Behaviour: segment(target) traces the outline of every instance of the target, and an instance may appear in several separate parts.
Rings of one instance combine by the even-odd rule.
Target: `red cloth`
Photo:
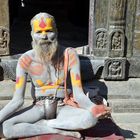
[[[20,139],[18,140],[79,140],[79,139],[71,137],[60,135],[56,135],[58,134],[54,135],[45,135],[33,137]],[[104,137],[100,138],[102,137],[98,137],[98,140],[124,140],[124,139],[122,136],[118,136],[114,134],[112,134],[112,135]],[[97,140],[97,137],[85,137],[85,140]]]

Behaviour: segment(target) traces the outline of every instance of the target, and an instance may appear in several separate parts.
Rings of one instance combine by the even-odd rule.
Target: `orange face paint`
[[[42,16],[41,20],[37,20],[37,19],[33,21],[33,31],[36,32],[40,31],[53,30],[53,21],[52,23],[53,19],[52,18],[48,18],[44,19]]]

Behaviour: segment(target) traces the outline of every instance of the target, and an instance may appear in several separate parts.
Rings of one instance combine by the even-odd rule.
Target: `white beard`
[[[49,42],[46,40],[41,40],[37,42],[34,40],[33,39],[32,45],[33,49],[34,49],[36,54],[40,61],[41,59],[41,62],[45,63],[48,62],[46,63],[50,62],[58,47],[58,43],[57,40],[53,41],[54,42]]]

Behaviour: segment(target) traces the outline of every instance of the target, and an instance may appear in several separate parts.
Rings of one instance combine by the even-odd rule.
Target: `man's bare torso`
[[[64,85],[64,71],[63,67],[60,67],[59,70],[54,68],[54,66],[50,63],[52,62],[44,63],[40,62],[37,58],[35,54],[34,50],[30,50],[24,54],[23,55],[20,60],[20,65],[23,69],[24,68],[31,78],[32,81],[35,87],[35,90],[36,96],[51,96],[55,94],[56,94],[56,90],[60,90],[58,92],[59,95],[61,90],[62,96],[64,96],[64,91],[63,93]]]

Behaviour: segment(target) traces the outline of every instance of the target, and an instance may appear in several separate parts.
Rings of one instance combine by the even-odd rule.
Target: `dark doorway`
[[[58,39],[60,44],[66,47],[76,47],[86,45],[88,44],[88,28],[89,8],[89,0],[81,0],[83,1],[77,0],[9,0],[10,14],[10,34],[11,38],[10,45],[10,53],[12,54],[23,53],[28,50],[31,49],[31,39],[30,32],[31,30],[30,25],[30,21],[32,17],[36,14],[40,12],[47,12],[51,14],[55,17],[58,30]]]

